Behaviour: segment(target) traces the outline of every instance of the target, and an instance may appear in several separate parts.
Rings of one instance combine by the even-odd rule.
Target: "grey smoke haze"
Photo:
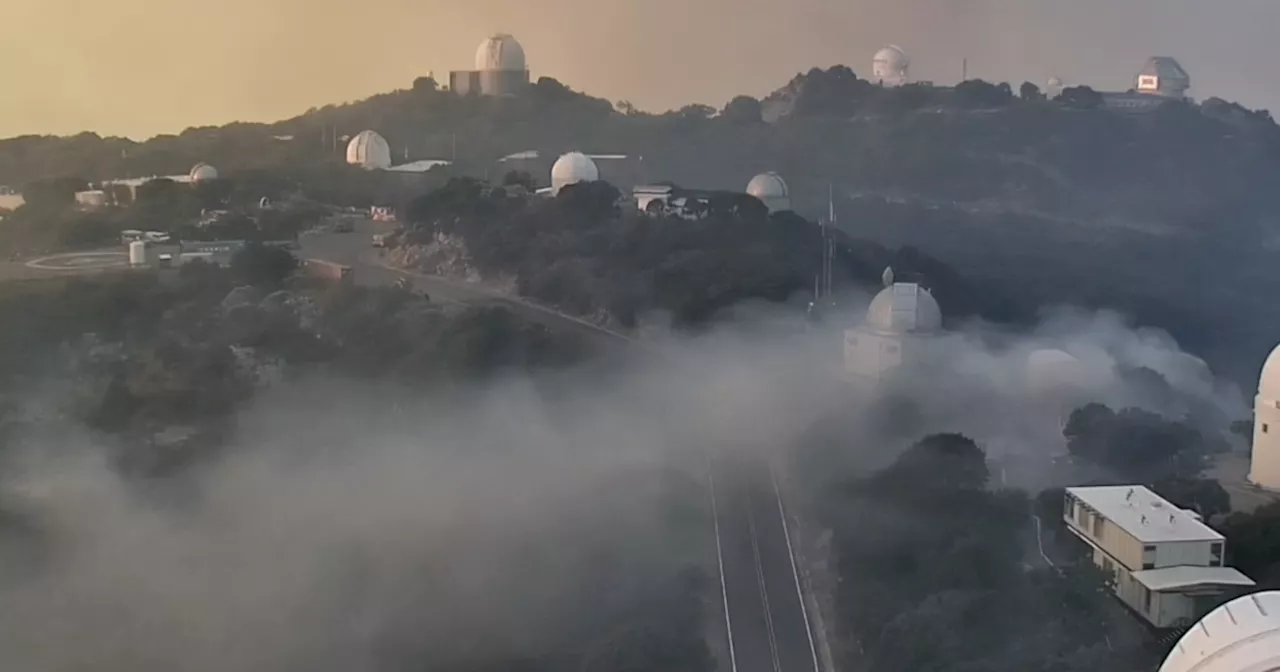
[[[799,71],[843,63],[865,76],[872,53],[883,44],[898,43],[912,55],[914,77],[949,84],[960,79],[962,59],[969,58],[969,75],[997,81],[1042,83],[1053,75],[1102,89],[1124,89],[1148,55],[1173,55],[1191,72],[1194,97],[1218,96],[1261,107],[1280,107],[1280,95],[1269,68],[1279,54],[1270,33],[1280,22],[1280,6],[1268,0],[800,0],[784,3],[761,0],[611,0],[546,0],[536,3],[507,0],[368,0],[357,4],[340,0],[226,0],[215,13],[193,3],[126,0],[100,6],[52,0],[19,0],[16,12],[0,28],[0,71],[10,101],[0,112],[0,136],[37,132],[74,133],[85,129],[137,137],[236,120],[268,121],[292,116],[306,109],[408,86],[415,76],[469,68],[478,41],[498,30],[515,33],[525,46],[534,76],[552,76],[595,95],[661,111],[695,101],[719,106],[736,94],[766,95]]]
[[[667,357],[643,360],[606,388],[556,376],[552,381],[506,380],[453,397],[410,396],[348,381],[303,381],[264,395],[240,419],[234,449],[174,492],[150,492],[120,479],[105,463],[103,447],[87,436],[39,437],[0,471],[0,501],[37,528],[40,552],[30,564],[0,543],[0,620],[0,668],[37,672],[91,668],[105,672],[333,670],[391,670],[395,655],[445,657],[525,655],[585,625],[574,620],[590,600],[607,600],[629,586],[594,585],[592,567],[599,557],[615,558],[637,587],[687,562],[704,562],[710,540],[701,482],[706,451],[786,452],[816,416],[846,403],[816,372],[838,365],[839,333],[830,329],[780,336],[725,333],[660,344]],[[1173,380],[1193,380],[1186,392],[1218,398],[1212,382],[1177,373],[1187,360],[1157,332],[1135,332],[1114,316],[1061,312],[1029,335],[1000,334],[983,325],[967,325],[947,341],[957,374],[918,381],[919,399],[929,410],[918,431],[964,431],[990,448],[1010,444],[1043,454],[1061,448],[1057,416],[1026,394],[1025,355],[1037,347],[1059,347],[1088,360],[1150,365]],[[836,446],[856,465],[887,461],[900,446],[874,445],[853,433]],[[1141,404],[1115,379],[1085,395]],[[655,471],[681,475],[668,482],[647,477]]]

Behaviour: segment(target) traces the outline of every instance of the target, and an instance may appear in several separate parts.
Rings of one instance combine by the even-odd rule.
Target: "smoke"
[[[784,458],[820,417],[848,413],[855,427],[829,443],[852,458],[826,463],[833,477],[889,460],[902,446],[877,443],[865,426],[872,408],[840,389],[840,327],[806,328],[795,320],[750,330],[722,330],[696,338],[655,338],[623,372],[602,377],[589,370],[502,381],[435,394],[393,391],[363,382],[304,379],[264,393],[237,418],[234,445],[179,479],[144,483],[121,475],[110,458],[116,447],[90,434],[34,435],[0,473],[0,599],[0,668],[38,672],[93,668],[104,672],[332,670],[394,670],[410,660],[435,666],[540,655],[592,629],[594,619],[689,564],[707,567],[710,536],[702,486],[708,456],[740,454]],[[1203,399],[1235,418],[1244,408],[1161,332],[1133,329],[1117,315],[1060,311],[1028,333],[1008,333],[981,323],[960,325],[937,342],[946,368],[897,381],[921,409],[908,432],[916,438],[935,431],[964,431],[996,453],[1012,451],[1047,456],[1061,450],[1060,412],[1080,399],[1158,407],[1164,404],[1116,372],[1125,366],[1150,368],[1164,376],[1182,399]],[[1089,372],[1061,404],[1028,393],[1027,355],[1044,347],[1068,352]],[[1022,483],[1053,478],[1047,460]]]

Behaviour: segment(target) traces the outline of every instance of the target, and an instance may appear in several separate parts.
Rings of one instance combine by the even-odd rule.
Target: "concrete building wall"
[[[1143,544],[1116,524],[1073,499],[1071,510],[1064,513],[1065,520],[1077,535],[1092,545],[1104,551],[1118,563],[1131,570],[1141,569],[1143,565]],[[1102,567],[1102,561],[1098,559],[1097,564]]]
[[[1255,402],[1255,410],[1251,464],[1248,480],[1266,489],[1280,491],[1280,402],[1259,394]]]
[[[1197,541],[1186,541],[1184,542],[1166,542],[1155,544],[1154,563],[1156,568],[1188,565],[1195,566],[1222,566],[1224,554],[1223,542]],[[1212,549],[1213,544],[1219,544],[1220,551],[1216,557],[1216,562],[1213,558]]]
[[[488,95],[493,96],[516,95],[524,91],[530,84],[530,73],[526,70],[488,70],[484,71],[450,71],[449,82],[450,89],[461,95]]]

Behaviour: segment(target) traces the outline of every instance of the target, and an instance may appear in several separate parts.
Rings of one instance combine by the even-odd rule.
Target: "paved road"
[[[716,461],[709,466],[723,602],[730,653],[728,672],[819,672],[813,636],[803,602],[799,578],[780,493],[766,459],[750,458]],[[411,277],[415,290],[427,292],[433,300],[469,304],[494,303],[504,305],[527,318],[551,328],[569,330],[615,346],[633,344],[628,338],[536,306],[497,295],[483,289],[438,277],[386,268],[371,245],[372,233],[386,230],[386,226],[368,221],[349,233],[320,233],[302,237],[301,257],[322,259],[352,266],[354,281],[360,284],[391,283],[401,277]]]
[[[799,575],[779,490],[764,459],[722,460],[712,463],[712,488],[723,581],[723,599],[728,625],[731,653],[731,669],[737,672],[819,672],[814,640],[804,605]]]
[[[427,293],[435,302],[477,305],[486,304],[504,306],[528,320],[552,329],[572,332],[590,339],[597,344],[617,347],[626,343],[628,339],[581,320],[576,319],[463,282],[435,276],[386,267],[378,250],[372,247],[373,233],[389,231],[391,227],[379,222],[364,222],[356,225],[354,231],[349,233],[317,232],[300,237],[299,257],[320,259],[351,266],[354,282],[363,285],[391,284],[403,277],[409,278],[415,291]]]

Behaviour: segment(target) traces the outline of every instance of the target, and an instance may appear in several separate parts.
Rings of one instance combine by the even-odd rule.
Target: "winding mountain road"
[[[806,591],[782,493],[769,460],[762,456],[716,457],[709,460],[707,483],[713,514],[727,659],[722,661],[725,672],[822,672],[805,598]],[[372,245],[372,234],[385,231],[387,226],[369,222],[356,225],[351,233],[314,233],[301,238],[301,256],[348,265],[353,269],[353,281],[362,285],[389,284],[408,277],[416,290],[428,293],[433,301],[464,304],[500,304],[547,328],[571,331],[605,344],[641,346],[630,337],[557,312],[465,283],[444,278],[388,267]]]

